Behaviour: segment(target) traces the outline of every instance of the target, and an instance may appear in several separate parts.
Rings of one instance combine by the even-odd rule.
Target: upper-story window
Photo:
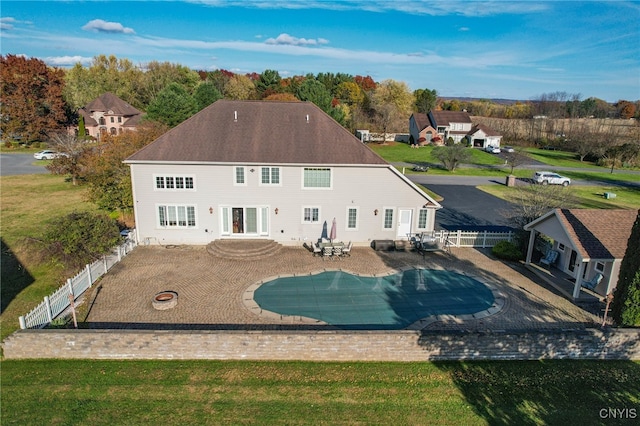
[[[303,173],[303,188],[331,188],[332,182],[331,176],[332,174],[330,168],[304,168]]]
[[[260,181],[262,185],[280,185],[280,167],[261,167],[261,181]]]
[[[122,117],[120,116],[118,116],[118,123],[121,123],[122,121]]]
[[[155,190],[195,190],[194,178],[193,176],[175,175],[155,175]]]
[[[110,117],[110,122],[113,123],[115,122],[115,118],[114,117]]]
[[[246,185],[246,168],[242,166],[238,166],[234,167],[234,185],[238,185],[242,186]]]
[[[106,125],[106,121],[104,117],[100,117],[99,120],[99,124],[102,125]]]

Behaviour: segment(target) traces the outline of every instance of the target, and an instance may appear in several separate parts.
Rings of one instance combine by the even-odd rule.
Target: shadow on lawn
[[[2,238],[0,238],[1,250],[1,265],[0,269],[1,273],[0,282],[1,280],[0,293],[1,300],[0,307],[0,313],[4,312],[6,308],[16,296],[18,294],[27,287],[34,282],[34,279],[18,259],[15,254]]]
[[[478,415],[482,417],[491,425],[585,424],[634,424],[640,416],[640,363],[628,361],[561,361],[463,362],[433,362],[437,367],[448,373],[466,400]]]

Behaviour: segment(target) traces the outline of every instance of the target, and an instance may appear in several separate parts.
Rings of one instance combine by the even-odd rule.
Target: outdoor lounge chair
[[[597,285],[602,281],[603,277],[602,273],[598,273],[589,281],[583,281],[581,285],[586,288],[590,290],[594,290]]]
[[[352,247],[352,243],[350,240],[346,247],[345,246],[342,250],[342,254],[345,256],[350,256],[350,254]]]
[[[540,259],[540,264],[545,265],[549,267],[553,265],[557,260],[560,253],[554,250],[550,250],[544,258]]]
[[[313,256],[320,256],[322,255],[322,251],[320,247],[316,244],[313,242],[311,242]]]

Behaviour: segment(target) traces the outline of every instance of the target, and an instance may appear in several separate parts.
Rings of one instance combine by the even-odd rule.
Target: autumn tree
[[[617,112],[620,118],[624,119],[628,119],[634,117],[636,113],[636,106],[631,102],[623,100],[619,100],[616,105]]]
[[[143,106],[151,104],[162,91],[172,83],[175,83],[183,88],[183,90],[191,95],[200,82],[200,77],[197,72],[179,64],[153,61],[146,64],[144,68],[140,83],[135,89],[137,97]],[[145,110],[141,105],[141,109]],[[136,104],[131,105],[136,106]]]
[[[290,93],[275,93],[270,95],[263,99],[263,100],[268,101],[288,101],[299,102],[300,100],[294,95]]]
[[[431,90],[427,89],[418,89],[413,92],[415,99],[415,110],[420,113],[427,113],[434,109],[437,101],[437,92],[435,89]]]
[[[414,104],[414,98],[406,83],[392,80],[385,80],[376,86],[371,98],[371,106],[377,116],[379,125],[385,134],[385,140],[387,131],[397,131],[404,130]]]
[[[352,81],[347,81],[339,84],[336,89],[336,96],[340,101],[341,103],[345,103],[349,105],[359,105],[363,103],[365,96],[364,92],[359,85]]]
[[[62,92],[64,84],[64,74],[62,70],[48,67],[42,60],[34,58],[27,58],[10,54],[6,56],[0,56],[0,85],[2,96],[0,104],[0,129],[4,135],[17,136],[28,142],[33,141],[45,141],[49,133],[59,130],[66,124],[67,119]]]
[[[173,127],[190,117],[197,112],[198,108],[196,101],[182,86],[177,83],[171,83],[164,89],[158,95],[149,105],[147,109],[147,118],[163,123],[169,126]]]
[[[160,123],[147,121],[138,126],[137,131],[128,131],[116,136],[106,135],[92,150],[85,160],[87,171],[85,176],[88,186],[88,197],[101,208],[110,211],[118,211],[123,221],[127,219],[133,208],[133,200],[129,166],[122,163],[125,159],[156,139],[168,130],[167,126]]]
[[[229,79],[225,85],[224,94],[225,98],[236,100],[244,100],[251,99],[255,93],[255,83],[248,77],[243,75],[235,74]]]

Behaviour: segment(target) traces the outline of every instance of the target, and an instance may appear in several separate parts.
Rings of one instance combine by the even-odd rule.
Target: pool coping
[[[283,274],[266,277],[247,286],[242,295],[242,301],[245,308],[254,315],[284,324],[313,325],[321,325],[330,328],[340,329],[342,328],[317,319],[299,315],[286,315],[263,309],[254,301],[254,292],[263,284],[281,278],[317,275],[326,272],[344,272],[355,276],[372,278],[389,276],[411,270],[446,270],[442,268],[430,268],[410,266],[397,269],[390,269],[386,272],[374,274],[359,274],[344,268],[325,268],[305,273]],[[506,301],[506,296],[494,285],[485,281],[479,275],[466,273],[462,271],[446,269],[448,271],[469,277],[483,284],[492,292],[494,299],[492,306],[487,309],[471,314],[452,315],[454,314],[434,315],[422,318],[399,330],[420,331],[434,322],[443,321],[451,321],[458,324],[471,320],[485,318],[498,313],[504,308]]]

